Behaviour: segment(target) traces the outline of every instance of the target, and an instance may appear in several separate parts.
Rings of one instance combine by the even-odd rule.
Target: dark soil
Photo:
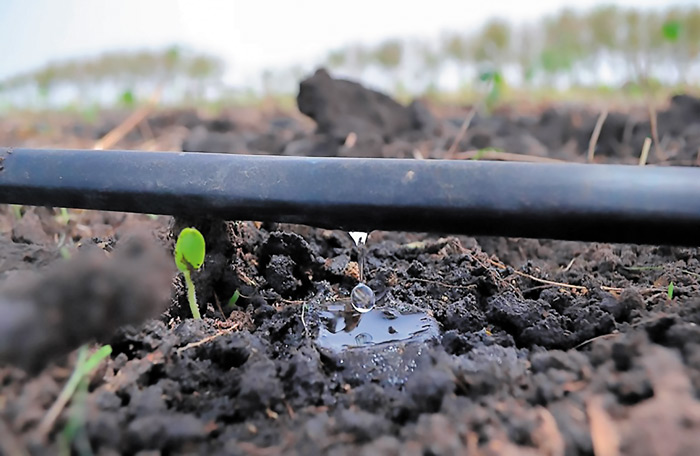
[[[363,324],[361,315],[342,310],[358,277],[358,251],[348,233],[301,226],[242,221],[153,219],[142,215],[73,211],[67,225],[52,208],[24,208],[21,220],[6,206],[0,216],[0,277],[5,285],[0,301],[0,431],[0,454],[58,454],[61,434],[74,409],[66,408],[49,435],[40,435],[37,427],[70,375],[78,345],[90,341],[112,344],[113,354],[93,376],[84,404],[85,419],[72,445],[76,455],[87,441],[95,454],[301,454],[662,455],[700,455],[700,258],[698,249],[502,238],[438,237],[422,233],[372,232],[367,244],[365,276],[379,299],[376,328],[388,342],[343,349],[326,345],[318,336],[328,337],[329,311],[349,330]],[[185,126],[193,131],[184,148],[204,151],[413,157],[416,149],[426,158],[441,156],[451,142],[462,119],[433,115],[422,103],[406,108],[349,82],[336,87],[328,76],[320,72],[302,85],[300,108],[319,122],[315,132],[295,117],[269,116],[252,129],[227,116],[217,121],[172,113],[149,120],[156,135]],[[534,114],[505,113],[476,117],[460,148],[503,147],[509,152],[583,161],[596,113],[580,108],[553,108]],[[697,158],[700,101],[682,95],[659,113],[659,124],[665,155],[650,155],[650,163],[693,165]],[[171,256],[175,237],[184,226],[197,226],[207,239],[205,266],[193,276],[204,320],[191,320],[183,281],[163,255]],[[648,125],[633,114],[611,113],[597,150],[598,162],[634,164]],[[400,317],[418,312],[431,329],[406,340]],[[345,96],[364,99],[367,110],[354,103],[335,109]],[[9,133],[7,146],[25,145]],[[227,302],[237,289],[241,296],[232,307]],[[132,237],[147,229],[149,236]]]

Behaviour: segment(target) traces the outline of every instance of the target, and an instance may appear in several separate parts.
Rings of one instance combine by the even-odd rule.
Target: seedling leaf
[[[188,272],[192,269],[198,269],[203,265],[205,254],[205,241],[201,233],[196,228],[184,228],[181,232],[176,243],[175,252],[175,261],[178,268],[183,273]]]
[[[674,287],[674,283],[672,282],[670,282],[668,286],[667,295],[668,299],[671,300],[673,299]]]
[[[106,358],[111,355],[112,351],[112,347],[109,345],[105,345],[100,348],[92,354],[82,366],[83,375],[89,374],[93,370]]]

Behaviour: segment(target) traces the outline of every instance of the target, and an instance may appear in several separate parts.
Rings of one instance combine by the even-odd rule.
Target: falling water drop
[[[358,313],[364,313],[368,312],[374,308],[376,301],[375,293],[370,287],[363,283],[360,283],[355,286],[351,292],[350,300],[353,307]]]
[[[366,243],[368,236],[368,232],[351,231],[349,233],[358,249],[358,263],[359,281],[362,282],[364,281],[364,263],[366,251]]]
[[[368,236],[368,232],[352,231],[349,234],[355,243],[356,246],[360,247],[360,246],[365,244],[367,240]]]
[[[357,312],[362,313],[368,312],[374,308],[376,302],[376,298],[372,289],[364,283],[364,266],[366,250],[366,243],[368,236],[368,232],[352,231],[349,234],[353,240],[358,250],[358,261],[359,283],[355,286],[351,292],[350,301],[352,306]]]

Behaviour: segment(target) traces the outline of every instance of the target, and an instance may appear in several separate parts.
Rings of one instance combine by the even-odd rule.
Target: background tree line
[[[673,85],[694,83],[692,76],[698,77],[700,53],[700,7],[673,7],[662,10],[642,10],[606,6],[582,12],[565,9],[534,24],[514,25],[494,18],[473,33],[455,32],[444,34],[440,40],[431,42],[414,42],[391,39],[372,47],[353,45],[331,51],[325,60],[328,66],[359,78],[375,68],[391,76],[399,88],[408,84],[430,90],[439,86],[439,76],[449,67],[457,72],[459,84],[467,84],[486,72],[499,71],[515,84],[524,87],[567,87],[584,85],[597,86],[607,79],[623,83],[628,82]]]
[[[35,71],[20,74],[0,82],[0,91],[9,94],[18,94],[20,98],[38,98],[40,102],[47,102],[57,92],[62,92],[58,102],[78,103],[93,102],[106,99],[108,103],[114,102],[128,106],[136,102],[137,98],[146,98],[160,87],[167,88],[164,92],[164,98],[171,101],[194,100],[202,98],[209,87],[219,88],[225,66],[219,58],[174,46],[163,50],[131,52],[116,52],[106,53],[95,57],[51,63]]]
[[[688,85],[696,82],[700,72],[700,6],[644,10],[607,6],[585,11],[566,9],[533,23],[514,25],[494,18],[477,30],[445,33],[437,40],[423,40],[394,38],[374,45],[352,44],[331,51],[318,65],[324,65],[340,74],[358,79],[394,92],[429,93],[443,91],[445,75],[451,73],[458,87],[472,86],[482,75],[498,73],[500,79],[518,87],[555,89],[576,86],[601,86],[608,80],[617,85]],[[162,51],[124,52],[108,53],[94,58],[50,64],[36,71],[19,75],[0,82],[0,93],[20,94],[40,100],[47,100],[61,87],[65,99],[104,99],[105,87],[110,87],[111,100],[125,103],[151,92],[160,84],[167,86],[170,102],[200,100],[208,90],[219,96],[226,91],[221,81],[225,65],[216,57],[173,47]],[[264,94],[293,93],[300,78],[313,69],[297,65],[290,68],[267,69],[261,73],[259,87]]]

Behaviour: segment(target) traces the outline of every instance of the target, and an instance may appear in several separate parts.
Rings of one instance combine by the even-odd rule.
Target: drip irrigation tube
[[[229,220],[249,220],[297,223],[333,229],[368,231],[376,229],[442,233],[668,245],[700,245],[700,168],[609,165],[520,163],[469,161],[291,157],[165,152],[23,149],[0,148],[0,203],[160,214],[216,217]]]

